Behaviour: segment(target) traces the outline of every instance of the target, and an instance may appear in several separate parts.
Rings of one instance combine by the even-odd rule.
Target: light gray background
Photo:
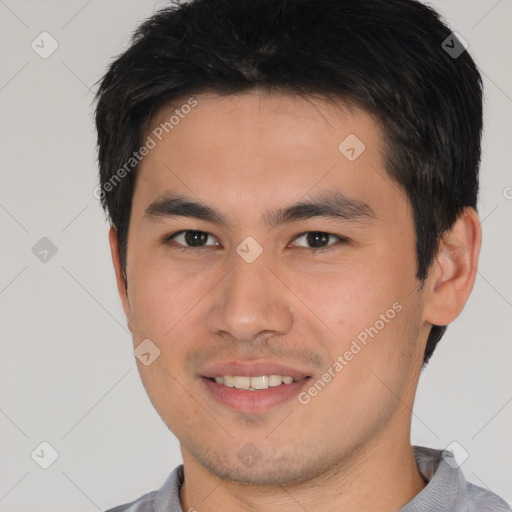
[[[2,247],[0,274],[1,351],[0,356],[0,414],[1,444],[0,511],[99,511],[134,499],[158,487],[181,460],[178,443],[150,404],[140,381],[123,312],[117,294],[107,238],[108,225],[92,192],[97,182],[95,139],[91,102],[95,84],[112,58],[126,48],[135,26],[166,2],[149,0],[76,0],[60,1],[0,0],[0,117],[1,142],[0,223]],[[421,379],[413,416],[412,443],[443,448],[456,440],[470,455],[461,465],[468,479],[512,501],[512,388],[511,384],[512,252],[512,176],[510,170],[512,139],[511,0],[444,0],[431,3],[470,44],[469,48],[482,73],[485,82],[486,108],[480,206],[484,237],[479,273],[473,294],[460,318],[451,325]],[[60,46],[51,56],[44,60],[30,46],[43,30],[49,32]],[[58,459],[47,469],[40,468],[30,454],[45,440],[58,451]],[[59,251],[44,264],[31,251],[40,238],[49,237]]]

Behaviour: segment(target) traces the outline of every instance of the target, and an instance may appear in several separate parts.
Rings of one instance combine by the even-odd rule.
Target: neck
[[[331,512],[342,510],[364,512],[388,512],[398,510],[415,497],[427,485],[418,470],[409,437],[401,435],[402,442],[397,441],[397,430],[389,439],[378,436],[353,452],[350,456],[324,474],[319,475],[312,480],[301,484],[286,486],[254,486],[221,480],[203,467],[192,455],[182,448],[185,472],[185,480],[180,493],[182,507],[185,512],[192,510],[215,512],[231,510],[258,512],[276,508],[282,512],[301,510]]]

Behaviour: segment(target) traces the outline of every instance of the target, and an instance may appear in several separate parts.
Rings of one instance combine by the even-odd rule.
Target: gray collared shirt
[[[461,470],[454,461],[452,453],[423,447],[413,446],[414,453],[419,470],[423,477],[428,482],[427,486],[398,512],[511,512],[510,508],[505,501],[490,491],[477,486],[466,481]],[[183,464],[173,470],[159,490],[151,492],[134,501],[110,509],[105,512],[183,512],[180,502],[180,489],[184,477]]]

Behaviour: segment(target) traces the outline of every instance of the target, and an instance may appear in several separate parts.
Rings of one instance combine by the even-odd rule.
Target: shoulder
[[[430,448],[414,446],[414,453],[419,471],[427,483],[426,487],[410,502],[402,508],[400,512],[417,512],[427,510],[458,512],[512,512],[507,502],[491,491],[478,486],[467,481],[453,453],[448,450],[441,450]]]
[[[159,491],[152,491],[135,500],[131,502],[116,506],[104,512],[154,512],[154,504],[155,498]]]
[[[182,512],[179,496],[180,490],[184,477],[183,465],[179,465],[171,472],[159,490],[155,490],[148,493],[133,501],[109,509],[104,512],[161,512],[165,510],[165,512]]]
[[[466,482],[466,499],[468,507],[468,512],[511,512],[511,509],[507,502],[494,493],[488,490],[468,482]]]

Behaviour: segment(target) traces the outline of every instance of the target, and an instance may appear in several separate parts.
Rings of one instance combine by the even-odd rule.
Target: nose
[[[279,271],[273,268],[264,253],[250,264],[236,254],[233,260],[233,266],[213,291],[211,305],[208,311],[206,322],[210,332],[217,335],[226,336],[241,342],[248,342],[263,335],[271,336],[278,334],[286,334],[293,326],[293,295],[284,283],[287,278],[279,275]]]

